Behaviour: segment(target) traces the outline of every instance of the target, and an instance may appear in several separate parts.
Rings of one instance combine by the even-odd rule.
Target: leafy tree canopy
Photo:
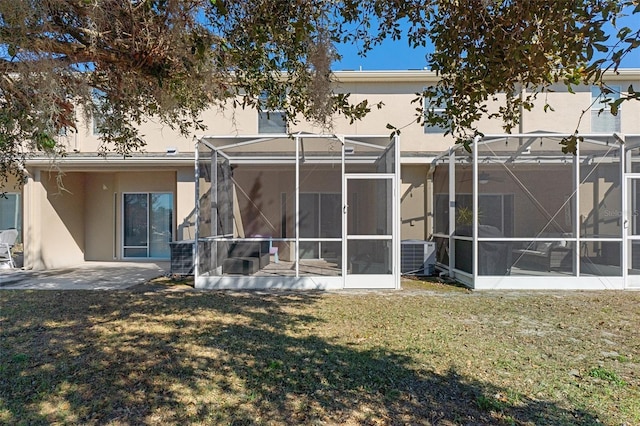
[[[622,59],[640,45],[640,29],[616,26],[622,14],[639,14],[637,0],[525,0],[393,0],[343,0],[338,2],[319,0],[25,0],[0,2],[0,175],[20,174],[25,158],[33,152],[65,153],[56,137],[62,130],[75,131],[77,114],[99,114],[104,150],[126,154],[144,146],[137,126],[150,116],[185,133],[203,127],[197,116],[205,109],[231,100],[236,107],[274,108],[285,109],[289,120],[299,115],[323,124],[334,113],[342,113],[352,120],[360,118],[372,107],[365,102],[353,105],[345,94],[332,94],[330,65],[337,58],[334,43],[359,42],[364,53],[384,39],[406,36],[414,47],[422,47],[430,40],[436,45],[426,64],[442,78],[424,92],[431,104],[446,107],[444,115],[418,106],[417,122],[443,126],[463,144],[480,131],[474,124],[497,94],[506,93],[506,101],[493,116],[504,120],[506,131],[517,125],[519,108],[531,109],[536,96],[548,90],[553,83],[563,82],[570,88],[578,84],[600,84],[606,95],[610,89],[601,82],[604,70],[616,70]],[[613,110],[624,100],[639,97],[632,89],[611,101]],[[565,150],[576,148],[569,139]]]
[[[640,3],[636,0],[450,0],[419,2],[398,15],[395,10],[369,9],[379,20],[365,20],[361,28],[378,28],[378,35],[368,39],[375,44],[384,36],[399,37],[403,28],[397,25],[399,17],[406,22],[406,34],[413,47],[425,46],[428,40],[435,46],[434,53],[427,57],[427,66],[439,74],[440,79],[435,86],[427,88],[414,102],[420,102],[416,121],[444,128],[468,149],[474,135],[481,134],[476,123],[483,116],[501,119],[507,133],[519,123],[520,109],[531,110],[534,106],[534,101],[557,83],[564,83],[571,92],[578,84],[597,85],[602,89],[603,102],[609,104],[612,113],[616,114],[620,104],[631,99],[640,100],[640,94],[631,87],[616,96],[610,96],[613,89],[602,80],[605,72],[616,72],[625,56],[638,53],[637,49],[640,45]],[[577,134],[564,140],[562,151],[574,153],[579,139]],[[507,96],[496,112],[489,112],[488,101],[497,102],[499,94]],[[623,26],[618,23],[630,15],[636,26]],[[368,9],[368,5],[360,6],[354,1],[350,7]],[[427,98],[426,108],[422,107],[422,98]],[[544,109],[553,108],[545,102]],[[395,132],[401,130],[390,125]]]
[[[100,115],[99,128],[103,140],[102,151],[126,154],[142,147],[144,143],[137,129],[140,123],[150,116],[185,133],[203,127],[197,116],[205,109],[231,100],[236,107],[276,108],[285,110],[290,120],[300,113],[306,118],[322,123],[333,113],[342,113],[355,120],[369,110],[366,102],[350,105],[347,95],[331,95],[330,66],[334,57],[329,30],[334,6],[324,1],[245,0],[24,0],[0,2],[0,175],[20,175],[25,158],[35,151],[59,155],[65,152],[56,135],[63,131],[76,131],[76,116]]]

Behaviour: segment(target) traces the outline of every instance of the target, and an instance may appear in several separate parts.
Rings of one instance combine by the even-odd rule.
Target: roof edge
[[[336,81],[345,83],[350,82],[376,82],[380,81],[395,82],[412,82],[416,81],[425,82],[435,82],[439,80],[439,75],[435,71],[425,69],[421,70],[334,70],[333,74]],[[610,70],[604,72],[604,78],[608,80],[623,80],[631,78],[640,78],[640,68],[620,68],[616,71]]]

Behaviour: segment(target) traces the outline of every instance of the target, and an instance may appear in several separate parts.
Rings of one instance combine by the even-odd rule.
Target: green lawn
[[[154,424],[537,424],[640,424],[640,292],[472,292],[431,285],[422,293],[419,283],[409,283],[410,290],[366,294],[299,292],[246,293],[179,291],[174,292],[0,291],[0,424]]]

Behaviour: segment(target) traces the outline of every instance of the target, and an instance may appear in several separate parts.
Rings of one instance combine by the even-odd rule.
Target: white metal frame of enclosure
[[[299,133],[297,134],[276,134],[249,136],[204,136],[195,140],[195,225],[194,264],[195,286],[199,288],[272,288],[295,289],[400,288],[400,212],[399,202],[400,166],[400,148],[398,135],[391,139],[387,136],[375,135],[332,135]],[[199,265],[200,217],[201,213],[199,200],[200,163],[199,152],[201,143],[217,154],[223,155],[232,164],[295,164],[295,199],[294,252],[295,276],[262,277],[258,276],[202,276]],[[348,251],[348,238],[347,217],[348,212],[347,193],[348,179],[388,179],[392,182],[391,207],[391,231],[392,257],[391,261],[392,273],[384,276],[374,275],[366,275],[364,281],[356,274],[348,273],[348,261],[342,261],[340,276],[300,276],[300,242],[305,240],[300,238],[300,191],[301,139],[316,138],[339,141],[341,146],[340,156],[342,203],[342,227],[341,236],[343,257]],[[394,148],[394,173],[346,173],[346,161],[345,144],[362,146],[386,152],[392,144]],[[246,157],[236,156],[224,150],[282,139],[291,140],[295,145],[295,157],[269,154]],[[313,160],[319,163],[336,164],[336,157],[326,158],[319,156]],[[206,141],[212,140],[229,141],[230,143],[214,146]],[[390,142],[385,145],[377,145],[372,142],[384,138]],[[255,238],[241,238],[245,241],[263,241]],[[271,238],[275,241],[288,241],[292,239]],[[379,239],[376,235],[371,238]]]
[[[640,217],[638,211],[638,204],[640,204],[640,197],[633,193],[634,186],[633,184],[634,180],[640,186],[640,173],[628,173],[624,176],[623,185],[623,204],[624,208],[623,217],[623,253],[622,264],[624,276],[625,287],[629,289],[640,289],[640,271],[636,274],[630,274],[632,266],[633,243],[636,242],[640,245],[640,230],[635,228],[639,225],[638,217]],[[629,158],[627,158],[627,164],[629,164]]]
[[[619,176],[622,194],[621,207],[623,223],[621,227],[621,235],[615,238],[604,238],[582,237],[576,224],[580,223],[580,208],[572,208],[574,233],[573,237],[551,238],[491,238],[478,236],[479,217],[478,212],[479,201],[478,172],[478,146],[512,138],[564,138],[572,135],[549,133],[526,133],[528,134],[490,135],[475,138],[472,146],[472,200],[473,212],[472,237],[455,236],[456,211],[456,151],[461,147],[455,147],[435,159],[432,164],[434,166],[444,159],[448,160],[449,202],[448,209],[449,231],[448,239],[449,265],[441,265],[450,276],[476,289],[613,289],[640,288],[640,275],[629,276],[631,241],[640,241],[640,235],[632,236],[629,225],[633,214],[631,203],[630,184],[632,180],[640,180],[640,173],[633,174],[626,172],[631,170],[631,148],[638,148],[625,145],[625,135],[617,133],[612,134],[580,135],[587,142],[606,145],[605,139],[613,140],[618,146],[612,149],[618,150],[618,155],[620,159]],[[503,275],[479,275],[479,242],[530,241],[544,241],[567,241],[574,244],[575,249],[572,259],[574,273],[569,275],[520,276]],[[580,252],[581,242],[617,242],[621,244],[620,257],[621,274],[613,276],[580,275]],[[472,274],[455,268],[455,239],[472,241]],[[577,153],[573,158],[573,204],[580,207],[580,142],[577,147]],[[627,135],[626,140],[640,137],[640,135]],[[431,201],[435,206],[435,197]]]

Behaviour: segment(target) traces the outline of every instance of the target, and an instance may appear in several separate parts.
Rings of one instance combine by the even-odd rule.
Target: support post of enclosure
[[[199,250],[198,246],[199,236],[200,208],[199,210],[199,180],[200,176],[199,169],[199,140],[194,136],[194,168],[195,190],[195,221],[194,244],[192,249],[194,266],[194,286],[197,286],[199,274]]]
[[[448,156],[449,166],[449,211],[449,256],[449,276],[454,278],[455,256],[455,242],[454,238],[455,234],[456,214],[455,189],[455,166],[456,156],[455,151],[452,147]]]
[[[218,179],[218,151],[214,149],[211,159],[211,186],[209,190],[211,194],[211,203],[210,207],[211,211],[211,236],[216,236],[220,235],[218,231],[219,218],[218,215],[219,208],[218,189],[220,183]],[[218,257],[218,241],[214,239],[210,252],[211,255],[208,268],[210,272],[213,266],[218,267],[217,261]]]
[[[295,277],[299,278],[299,248],[300,242],[299,238],[300,218],[299,214],[300,204],[300,199],[299,195],[300,191],[300,137],[296,135],[295,140],[295,205],[294,209],[295,213],[295,246],[294,250],[295,272]]]
[[[342,263],[341,267],[342,271],[341,273],[342,277],[342,288],[346,288],[346,279],[348,268],[348,261],[346,257],[347,251],[347,237],[348,227],[347,218],[348,208],[347,191],[345,175],[345,137],[342,135],[335,135],[341,144],[341,189],[342,211],[341,217],[342,221],[341,242],[341,253]]]
[[[472,193],[473,197],[472,201],[473,217],[472,227],[473,226],[472,236],[473,240],[472,245],[472,267],[473,283],[477,282],[479,267],[478,269],[479,246],[478,242],[479,234],[478,230],[479,228],[478,224],[479,218],[478,212],[479,204],[479,197],[478,190],[479,192],[478,177],[478,147],[481,137],[478,135],[474,137],[473,144],[473,163],[472,167],[473,177],[472,182],[473,186]]]

